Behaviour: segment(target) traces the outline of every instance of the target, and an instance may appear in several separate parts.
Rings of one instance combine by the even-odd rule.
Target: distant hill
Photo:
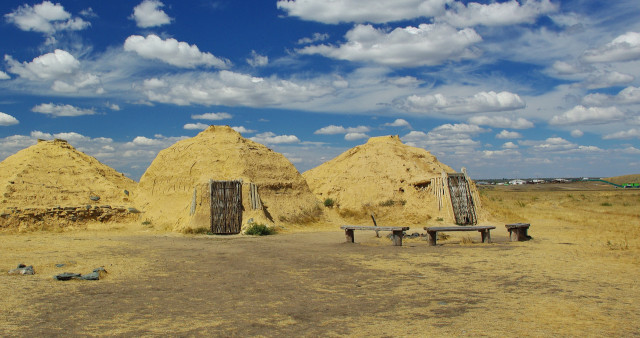
[[[640,174],[635,174],[631,175],[626,175],[607,178],[605,180],[618,184],[629,183],[640,183]]]

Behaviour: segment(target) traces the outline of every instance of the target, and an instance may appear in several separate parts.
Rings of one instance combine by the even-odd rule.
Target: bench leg
[[[403,231],[392,231],[392,237],[393,245],[396,246],[402,246]]]
[[[518,239],[518,233],[517,229],[508,229],[509,235],[509,240],[512,241],[517,241]]]
[[[436,244],[437,232],[433,231],[430,231],[428,232],[429,236],[429,245],[431,246],[435,246]]]
[[[491,243],[491,241],[490,230],[480,230],[482,243]]]
[[[518,228],[517,231],[517,240],[520,241],[526,241],[530,239],[530,236],[528,236],[528,228]]]
[[[354,230],[352,229],[345,229],[346,242],[349,243],[354,243]]]

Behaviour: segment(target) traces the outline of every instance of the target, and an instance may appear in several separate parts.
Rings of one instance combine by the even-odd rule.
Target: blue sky
[[[89,0],[29,2],[5,0],[0,5],[0,56],[0,160],[42,139],[63,138],[79,149],[135,179],[139,178],[158,152],[181,139],[191,137],[210,124],[230,125],[247,137],[286,155],[302,173],[375,136],[397,134],[409,145],[425,148],[456,170],[466,167],[473,178],[589,176],[613,176],[640,172],[640,3],[633,1],[542,0],[514,1],[399,0],[193,1],[107,1]]]

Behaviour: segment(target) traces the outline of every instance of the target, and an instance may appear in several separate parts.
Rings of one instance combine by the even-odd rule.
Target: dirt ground
[[[491,211],[493,244],[482,244],[478,232],[450,233],[452,237],[431,248],[425,238],[405,239],[403,247],[394,247],[386,237],[378,238],[371,232],[355,231],[356,244],[347,244],[338,223],[310,229],[291,228],[277,235],[264,237],[188,235],[160,232],[135,224],[112,229],[0,234],[0,336],[118,335],[125,336],[165,335],[188,336],[526,336],[640,336],[640,191],[580,189],[567,193],[566,189],[534,189],[515,191],[493,187],[481,190],[482,204]],[[100,281],[55,281],[52,276],[64,272],[88,273],[102,265],[109,273]],[[504,223],[531,222],[531,242],[508,242]],[[35,266],[35,276],[16,276],[5,273],[20,263]],[[411,232],[425,233],[421,227],[412,227]]]

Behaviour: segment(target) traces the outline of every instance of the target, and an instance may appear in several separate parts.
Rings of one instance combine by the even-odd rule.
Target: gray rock
[[[54,277],[55,280],[64,281],[70,280],[72,279],[76,279],[81,277],[81,274],[77,273],[72,273],[64,272],[64,273],[56,275]]]
[[[27,266],[24,264],[19,264],[17,268],[8,271],[8,274],[13,275],[34,275],[35,273],[33,266]]]

